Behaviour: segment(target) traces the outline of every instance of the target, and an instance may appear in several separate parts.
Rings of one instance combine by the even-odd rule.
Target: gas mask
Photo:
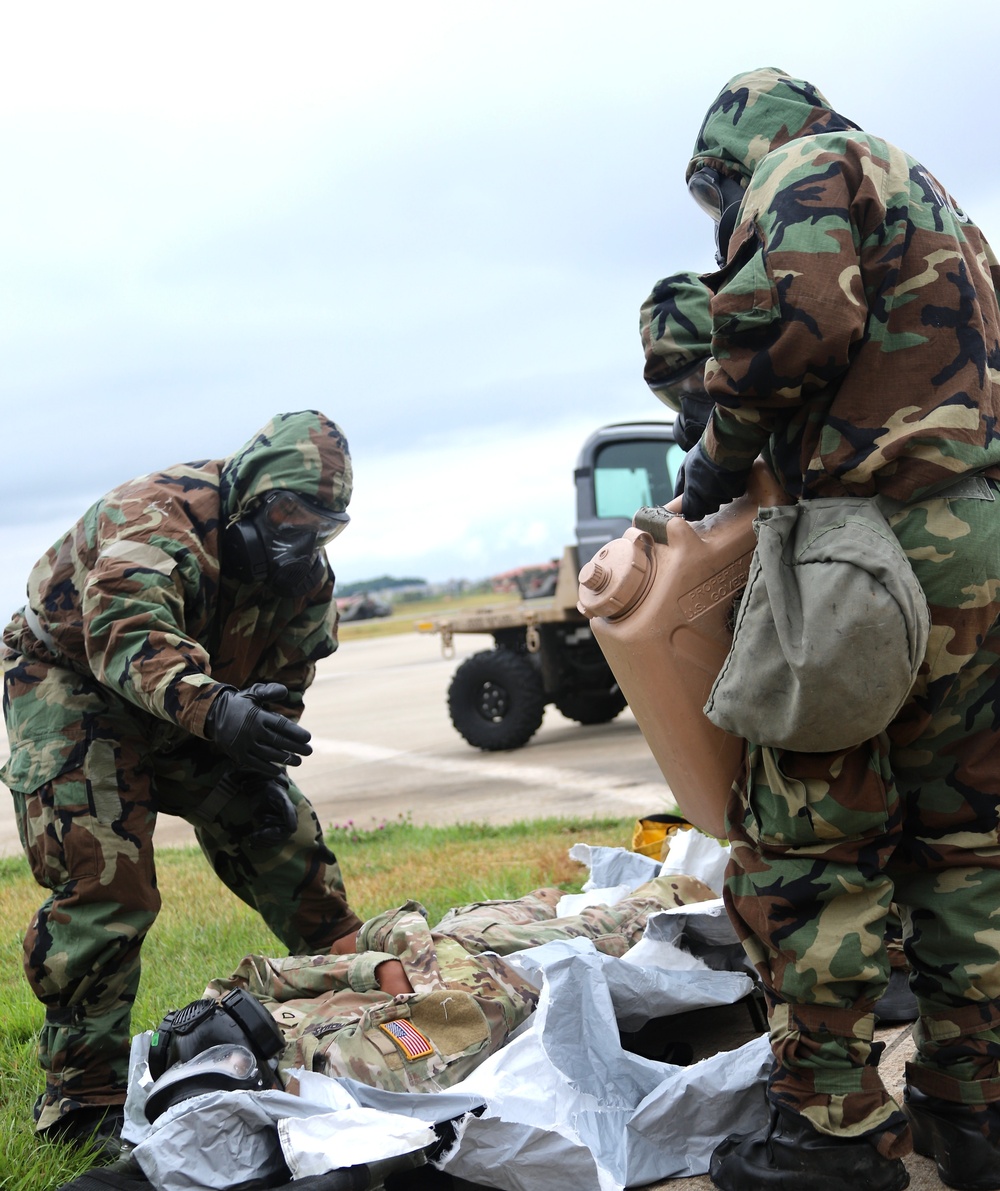
[[[284,1047],[283,1036],[273,1019],[258,1001],[241,988],[230,990],[219,1002],[206,998],[169,1012],[152,1036],[148,1057],[149,1072],[155,1081],[146,1099],[145,1116],[151,1122],[171,1105],[209,1090],[262,1090],[273,1088],[277,1083],[272,1062]]]
[[[281,596],[301,596],[318,583],[322,550],[346,527],[350,519],[347,513],[336,513],[295,492],[277,489],[270,493],[253,509],[228,526],[225,532],[223,548],[225,571],[242,581],[263,584]]]
[[[152,1123],[171,1106],[210,1091],[264,1091],[275,1087],[274,1078],[267,1066],[261,1063],[249,1048],[234,1044],[218,1044],[187,1061],[172,1066],[154,1084],[148,1093],[144,1109],[147,1120]]]
[[[721,269],[725,264],[728,256],[729,243],[736,226],[745,191],[741,182],[711,167],[703,167],[693,174],[688,183],[689,191],[701,209],[711,216],[716,225],[716,262]]]

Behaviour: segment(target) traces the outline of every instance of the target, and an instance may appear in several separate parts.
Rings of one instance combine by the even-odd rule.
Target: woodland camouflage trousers
[[[24,967],[29,983],[46,1012],[38,1049],[47,1084],[34,1109],[40,1131],[82,1105],[120,1104],[126,1096],[131,1014],[139,982],[141,947],[160,907],[154,861],[153,834],[158,812],[181,816],[193,825],[201,848],[223,883],[253,908],[290,952],[320,952],[361,924],[348,906],[339,867],[325,843],[313,808],[293,783],[288,794],[299,812],[296,832],[280,846],[254,847],[243,841],[254,824],[253,807],[238,799],[227,802],[208,822],[199,815],[200,805],[230,764],[195,739],[163,751],[157,747],[157,725],[86,675],[9,651],[4,658],[4,708],[12,755],[1,776],[12,792],[21,841],[35,878],[50,894],[30,923],[24,941]]]
[[[768,991],[774,1068],[768,1089],[771,1100],[804,1115],[820,1133],[866,1137],[885,1155],[909,1153],[911,1141],[905,1119],[879,1079],[872,1010],[890,975],[883,930],[890,902],[899,905],[905,948],[920,1014],[915,1033],[918,1053],[907,1071],[908,1084],[948,1100],[978,1105],[1000,1100],[1000,844],[997,833],[1000,795],[1000,512],[995,483],[982,481],[978,499],[941,497],[905,507],[889,518],[929,601],[932,625],[928,649],[910,699],[885,733],[846,753],[803,754],[749,745],[745,786],[735,791],[727,813],[732,849],[725,894],[731,916]]]

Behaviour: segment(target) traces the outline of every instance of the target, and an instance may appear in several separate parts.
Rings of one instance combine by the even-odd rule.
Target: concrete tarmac
[[[295,774],[325,825],[353,822],[362,827],[408,815],[416,824],[501,823],[547,816],[637,816],[662,810],[669,804],[669,791],[628,710],[607,725],[581,727],[548,706],[541,728],[525,748],[511,752],[483,753],[468,746],[451,725],[446,704],[447,687],[461,659],[493,644],[490,636],[456,636],[454,657],[443,657],[438,637],[407,633],[396,636],[343,642],[338,653],[320,664],[303,722],[313,734],[314,752]],[[904,1063],[914,1050],[910,1026],[878,1031],[886,1046],[880,1068],[889,1089],[901,1095]],[[184,821],[162,815],[155,831],[159,847],[194,843],[194,833]],[[0,857],[21,853],[10,800],[0,796]],[[912,1188],[922,1191],[943,1188],[932,1162],[914,1155],[906,1160]],[[734,1007],[730,1021],[719,1025],[718,1046],[732,1047],[752,1036],[743,1010]],[[708,1191],[712,1185],[707,1175],[652,1184],[653,1190]],[[7,759],[7,740],[0,727],[0,761]]]
[[[454,670],[465,656],[493,645],[490,636],[470,635],[455,637],[455,657],[444,658],[438,637],[414,633],[342,643],[337,653],[319,664],[316,680],[308,693],[303,723],[313,734],[314,753],[294,773],[325,825],[353,822],[361,826],[409,815],[416,824],[444,825],[459,822],[503,823],[544,816],[639,815],[660,810],[670,797],[668,789],[632,717],[627,710],[609,724],[583,728],[548,706],[541,729],[523,750],[489,754],[470,747],[451,726],[445,697]],[[161,815],[155,834],[159,846],[194,842],[193,832],[184,821]],[[18,854],[20,847],[9,800],[0,799],[0,856]],[[7,737],[1,736],[0,758],[7,758]]]

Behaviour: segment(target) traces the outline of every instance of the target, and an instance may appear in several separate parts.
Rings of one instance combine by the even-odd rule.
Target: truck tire
[[[456,671],[448,690],[448,708],[453,725],[470,745],[488,751],[508,750],[523,747],[542,723],[546,699],[541,676],[535,665],[526,657],[502,647],[479,652],[466,659]]]
[[[588,725],[610,722],[627,706],[627,702],[619,687],[615,686],[609,690],[584,690],[566,691],[555,697],[553,701],[557,709],[565,716],[581,724]]]

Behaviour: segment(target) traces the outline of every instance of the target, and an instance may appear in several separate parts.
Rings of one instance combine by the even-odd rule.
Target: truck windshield
[[[675,476],[685,452],[675,443],[634,440],[609,443],[597,453],[594,466],[594,492],[597,517],[632,517],[639,507],[663,505],[672,500]]]

